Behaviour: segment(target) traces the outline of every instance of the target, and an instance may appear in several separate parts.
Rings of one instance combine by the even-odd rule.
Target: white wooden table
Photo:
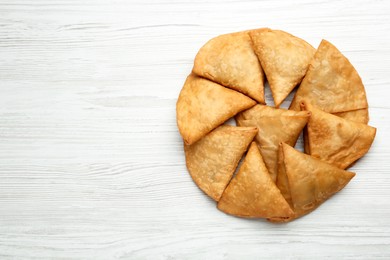
[[[257,1],[157,1],[1,0],[0,5],[0,259],[215,259],[316,258],[351,259],[390,258],[390,47],[390,5],[388,1],[294,1],[269,0]],[[316,47],[323,37],[335,44],[354,64],[364,81],[370,105],[370,124],[378,128],[377,137],[370,152],[351,169],[358,174],[346,188],[310,215],[286,225],[274,225],[261,220],[246,220],[225,215],[217,210],[214,203],[197,188],[186,171],[181,139],[176,127],[175,102],[186,76],[190,72],[195,54],[207,40],[219,34],[259,27],[268,27],[285,30],[305,39]]]

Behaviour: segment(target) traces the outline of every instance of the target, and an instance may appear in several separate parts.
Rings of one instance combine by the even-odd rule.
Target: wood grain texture
[[[279,0],[245,1],[151,1],[2,0],[0,7],[0,259],[172,259],[347,258],[352,259],[390,258],[390,134],[389,74],[390,62],[390,4],[385,1],[283,1]],[[285,30],[303,38],[316,47],[323,37],[332,42],[351,60],[364,80],[370,106],[370,124],[378,128],[377,137],[370,152],[353,166],[358,175],[346,188],[310,215],[286,225],[275,225],[263,221],[234,218],[217,211],[214,203],[195,186],[186,170],[181,139],[176,127],[175,102],[198,49],[209,39],[219,34],[264,26]],[[267,101],[273,100],[267,88]],[[284,106],[291,100],[291,94]]]

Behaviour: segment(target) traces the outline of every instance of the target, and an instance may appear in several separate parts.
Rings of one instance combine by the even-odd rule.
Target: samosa
[[[303,111],[295,111],[282,109],[278,109],[262,105],[257,105],[249,109],[240,113],[236,117],[236,121],[239,126],[253,126],[258,128],[258,132],[255,139],[260,149],[263,159],[272,178],[275,182],[277,174],[277,157],[279,145],[280,142],[284,142],[292,146],[294,146],[302,130],[308,121],[311,112]]]
[[[186,164],[189,172],[192,178],[199,188],[216,201],[220,199],[222,193],[231,179],[234,172],[242,156],[252,141],[258,130],[254,127],[238,127],[223,125],[214,130],[197,142],[191,145],[184,145],[186,160]]]
[[[375,137],[376,133],[376,128],[364,124],[351,121],[323,111],[310,104],[302,101],[301,105],[302,109],[311,112],[311,116],[308,122],[306,132],[304,139],[306,150],[312,156],[334,165],[342,169],[345,169],[368,152]]]
[[[289,218],[271,218],[270,221],[279,222],[291,221],[292,220],[309,213],[315,209],[330,197],[345,187],[355,175],[355,173],[343,170],[324,162],[309,155],[300,152],[285,143],[281,143],[279,151],[279,169],[277,185],[283,195],[294,211],[294,216]]]
[[[218,84],[203,78],[191,74],[188,77],[180,93],[176,106],[177,123],[180,132],[186,144],[193,144],[214,129],[241,111],[249,108],[255,105],[255,101],[236,91],[224,87]]]
[[[305,41],[286,32],[278,30],[273,30],[266,28],[255,30],[250,31],[250,35],[253,43],[254,50],[258,57],[268,80],[276,108],[279,107],[291,91],[300,83],[306,72],[309,64],[314,55],[315,50],[310,44]]]
[[[237,174],[229,184],[223,193],[221,198],[218,203],[218,209],[226,213],[242,217],[255,218],[287,218],[293,216],[293,212],[274,182],[271,178],[267,170],[263,161],[257,145],[253,142],[250,147],[248,152]]]
[[[264,73],[256,55],[252,47],[252,43],[249,35],[247,31],[232,33],[218,36],[207,42],[199,51],[195,58],[193,72],[198,75],[240,92],[250,97],[260,103],[265,104],[264,95]]]
[[[338,113],[368,108],[365,90],[361,78],[349,60],[333,45],[326,40],[322,40],[304,78],[298,89],[289,108],[295,110],[300,110],[300,104],[303,100],[314,105],[324,111],[330,113]]]

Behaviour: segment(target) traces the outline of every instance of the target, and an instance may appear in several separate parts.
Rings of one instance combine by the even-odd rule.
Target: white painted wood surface
[[[390,99],[390,5],[388,1],[318,1],[300,0],[295,2],[278,0],[248,1],[155,1],[1,0],[0,5],[0,259],[213,259],[316,258],[353,259],[390,258]],[[175,102],[198,49],[211,37],[224,33],[265,26],[285,30],[305,39],[316,47],[323,37],[334,43],[352,62],[363,78],[370,105],[371,125],[378,127],[377,137],[370,152],[351,169],[358,174],[346,188],[310,215],[286,225],[274,225],[261,220],[246,220],[225,215],[217,210],[214,203],[195,186],[186,170],[181,139],[176,128]]]

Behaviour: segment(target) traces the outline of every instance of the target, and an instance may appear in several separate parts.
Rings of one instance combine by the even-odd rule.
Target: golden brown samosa
[[[191,74],[188,77],[180,93],[176,106],[177,123],[180,132],[186,144],[192,144],[220,125],[224,122],[238,113],[255,105],[255,101],[236,91],[224,87],[218,84],[203,78]]]
[[[258,132],[255,139],[260,149],[260,151],[268,170],[273,180],[276,181],[277,171],[277,157],[279,145],[280,142],[284,142],[292,146],[294,146],[302,130],[309,119],[310,113],[306,111],[295,111],[282,109],[278,109],[263,105],[257,105],[249,109],[240,113],[236,117],[236,121],[239,126],[254,126],[258,128]]]
[[[223,125],[214,130],[197,142],[191,145],[184,145],[186,160],[186,166],[192,178],[199,188],[212,198],[218,202],[224,190],[231,179],[234,172],[242,156],[252,141],[258,130],[254,127],[238,127]]]
[[[315,209],[331,196],[344,188],[355,175],[355,173],[343,170],[324,162],[309,155],[300,152],[285,143],[281,143],[279,151],[279,171],[277,185],[284,196],[294,211],[294,216],[288,219],[278,218],[271,218],[270,221],[281,222],[290,221],[311,212]]]
[[[315,50],[312,46],[305,41],[286,32],[278,30],[264,29],[254,30],[249,32],[253,43],[254,49],[260,61],[262,67],[267,77],[274,100],[275,106],[279,107],[280,105],[292,90],[300,83],[306,72],[310,61],[313,57]]]
[[[376,128],[364,124],[351,121],[323,111],[315,107],[309,103],[302,102],[301,105],[302,109],[312,113],[307,125],[307,134],[303,136],[307,147],[306,149],[312,156],[334,165],[342,169],[345,169],[358,159],[362,157],[370,148],[376,134]]]
[[[253,142],[250,147],[248,152],[236,176],[231,181],[227,187],[218,203],[218,209],[226,213],[242,217],[255,218],[287,218],[293,216],[293,212],[290,207],[269,175],[256,144]]]
[[[334,46],[326,40],[322,40],[303,80],[298,89],[289,108],[295,110],[300,110],[300,102],[304,101],[314,105],[324,111],[330,113],[336,113],[368,108],[365,90],[361,79],[354,67],[346,57]]]
[[[258,102],[265,104],[264,95],[264,74],[257,57],[253,50],[251,40],[247,31],[232,33],[218,36],[207,42],[199,51],[194,62],[193,73],[245,94]]]

